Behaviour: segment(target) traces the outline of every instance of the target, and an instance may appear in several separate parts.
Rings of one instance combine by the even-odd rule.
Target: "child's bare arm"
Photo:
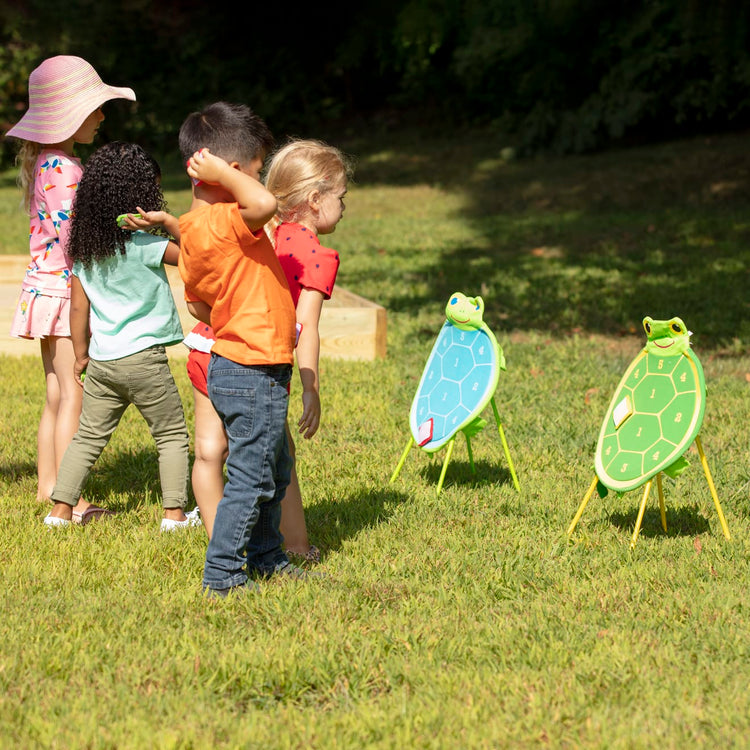
[[[317,432],[320,422],[321,407],[319,393],[319,352],[320,348],[319,321],[324,298],[322,292],[304,287],[301,291],[296,310],[297,322],[303,326],[296,352],[296,357],[303,390],[302,396],[303,412],[298,422],[299,430],[307,440]]]
[[[186,304],[188,310],[193,317],[202,322],[211,325],[210,317],[211,307],[206,303],[202,301],[187,301]]]
[[[178,263],[180,248],[179,244],[180,236],[179,219],[165,211],[144,211],[141,207],[137,207],[137,214],[127,214],[121,227],[132,231],[139,230],[145,230],[161,225],[177,242],[168,242],[163,258],[163,263],[174,266]]]
[[[262,228],[276,212],[277,204],[275,197],[257,180],[213,154],[207,149],[202,149],[194,154],[188,161],[187,172],[190,177],[212,185],[220,185],[237,201],[242,217],[249,229],[254,231]]]
[[[83,386],[82,374],[85,370],[89,361],[89,324],[90,302],[77,276],[71,276],[71,298],[70,321],[71,338],[73,344],[75,357],[74,370],[74,376],[79,385]]]
[[[178,263],[180,251],[180,247],[177,243],[169,241],[166,247],[163,258],[163,263],[169,265],[176,266]]]

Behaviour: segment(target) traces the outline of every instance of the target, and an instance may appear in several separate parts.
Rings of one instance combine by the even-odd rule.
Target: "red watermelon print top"
[[[302,288],[313,289],[321,292],[325,299],[329,299],[333,290],[339,266],[339,255],[335,250],[322,246],[315,232],[300,224],[285,221],[277,227],[275,235],[275,250],[288,282],[295,308],[297,304]]]

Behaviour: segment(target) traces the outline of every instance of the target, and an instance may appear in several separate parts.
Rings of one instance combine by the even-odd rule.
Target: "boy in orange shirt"
[[[228,435],[227,479],[206,555],[202,586],[206,595],[224,597],[231,591],[246,591],[255,587],[248,574],[301,576],[303,571],[290,564],[282,548],[280,529],[280,503],[289,482],[292,463],[285,428],[295,340],[295,310],[284,273],[263,228],[276,211],[276,200],[258,180],[264,157],[273,142],[265,123],[244,105],[218,102],[188,116],[179,131],[180,149],[194,186],[191,210],[180,218],[181,246],[179,265],[191,313],[213,327],[216,338],[208,371],[208,393]]]

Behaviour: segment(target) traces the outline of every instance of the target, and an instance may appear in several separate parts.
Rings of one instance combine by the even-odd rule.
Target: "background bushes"
[[[246,101],[279,133],[321,134],[345,130],[386,131],[407,122],[432,131],[480,125],[505,134],[519,151],[584,152],[623,142],[640,142],[747,127],[750,84],[750,8],[741,0],[409,0],[361,0],[357,4],[336,0],[305,14],[266,4],[246,3],[229,13],[226,6],[192,0],[124,0],[116,4],[87,0],[27,0],[0,8],[0,121],[5,131],[25,109],[27,74],[43,57],[63,53],[80,55],[91,61],[107,81],[136,88],[138,104],[108,109],[104,131],[136,139],[160,153],[172,152],[177,128],[187,113],[217,98]],[[4,142],[0,156],[7,163],[11,144]]]

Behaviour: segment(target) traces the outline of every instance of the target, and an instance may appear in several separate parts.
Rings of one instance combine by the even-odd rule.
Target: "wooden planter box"
[[[321,357],[357,360],[372,360],[386,357],[386,311],[383,307],[336,285],[331,299],[323,303],[319,328],[321,339]]]
[[[321,357],[360,360],[370,360],[386,356],[386,312],[383,307],[344,289],[335,286],[332,298],[324,303],[320,319]],[[25,255],[0,256],[0,354],[25,355],[39,355],[39,342],[14,338],[8,335],[29,257]],[[196,322],[187,309],[184,299],[183,287],[177,267],[167,266],[167,274],[184,331],[189,332]],[[167,349],[172,356],[187,356],[187,350],[182,343]]]

